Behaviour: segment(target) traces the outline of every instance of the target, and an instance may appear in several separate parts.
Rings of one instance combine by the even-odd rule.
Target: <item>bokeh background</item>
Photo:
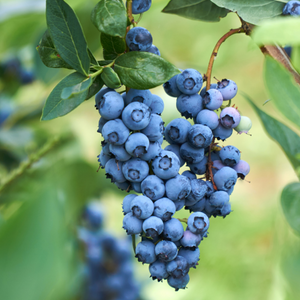
[[[0,126],[0,210],[0,298],[6,300],[77,299],[81,278],[77,271],[80,260],[76,238],[76,228],[82,206],[92,198],[101,201],[105,210],[105,229],[119,237],[123,237],[121,200],[126,195],[105,179],[104,170],[98,170],[97,156],[101,150],[101,136],[97,132],[99,113],[94,107],[94,98],[86,101],[74,111],[62,118],[44,122],[40,121],[42,107],[51,90],[70,71],[48,69],[42,65],[35,48],[46,28],[45,0],[2,0],[0,4],[0,63],[18,57],[24,70],[33,73],[35,79],[32,83],[21,84],[12,77],[0,81],[0,113],[9,115]],[[134,263],[135,275],[142,288],[142,299],[149,300],[170,298],[174,300],[185,299],[207,300],[300,299],[300,276],[299,239],[292,231],[284,218],[279,201],[282,189],[290,182],[297,181],[297,177],[285,156],[277,144],[270,140],[250,106],[239,92],[233,102],[243,114],[252,118],[253,126],[249,135],[239,135],[235,133],[226,142],[220,142],[221,146],[230,144],[239,148],[243,159],[251,165],[251,171],[246,181],[239,181],[231,198],[233,212],[224,219],[212,219],[208,237],[200,245],[201,259],[197,268],[191,271],[188,289],[175,292],[165,283],[152,282],[149,277],[148,266]],[[152,34],[154,42],[163,57],[181,69],[194,68],[203,74],[206,70],[212,50],[218,39],[230,29],[239,27],[239,18],[232,13],[218,23],[206,23],[161,13],[168,0],[154,0],[151,9],[143,15],[140,26],[147,28]],[[213,74],[217,79],[229,78],[236,82],[240,92],[244,92],[262,109],[297,131],[273,106],[271,101],[263,106],[268,97],[264,85],[262,73],[264,58],[259,49],[248,36],[241,34],[232,37],[222,45],[214,65]],[[97,0],[68,0],[68,4],[74,9],[81,22],[90,48],[98,59],[102,58],[99,34],[90,21],[90,14]],[[150,91],[165,99],[165,109],[162,116],[166,124],[180,115],[176,109],[176,100],[166,95],[161,86]],[[188,217],[188,211],[178,213],[178,217]]]

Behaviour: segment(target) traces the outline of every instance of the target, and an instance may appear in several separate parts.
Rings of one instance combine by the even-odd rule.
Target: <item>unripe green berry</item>
[[[233,129],[235,130],[240,134],[245,133],[247,134],[250,129],[251,129],[252,125],[251,119],[249,117],[245,116],[241,116],[241,119],[239,125]]]

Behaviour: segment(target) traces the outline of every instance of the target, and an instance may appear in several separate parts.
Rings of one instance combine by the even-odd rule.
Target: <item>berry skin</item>
[[[180,256],[177,256],[175,259],[167,263],[167,271],[170,275],[171,276],[175,278],[180,278],[185,275],[188,274],[189,269],[187,261],[184,257]]]
[[[198,124],[196,124],[192,126],[188,133],[188,142],[192,147],[199,148],[204,148],[208,147],[211,143],[213,139],[213,135],[211,129],[208,127],[204,125]]]
[[[148,49],[147,52],[152,53],[156,55],[161,56],[159,49],[154,45],[152,44],[150,48],[149,47],[149,51]]]
[[[139,243],[138,243],[136,247],[136,253],[135,257],[137,257],[139,262],[145,263],[148,264],[154,263],[156,260],[155,249],[155,245],[153,242],[149,241],[143,241]]]
[[[148,137],[142,133],[132,133],[128,138],[125,144],[126,151],[131,155],[131,156],[140,158],[142,156],[147,152],[150,143]]]
[[[156,245],[155,249],[155,253],[159,260],[164,262],[168,262],[176,258],[178,252],[177,247],[173,242],[169,241],[162,240]]]
[[[131,182],[134,182],[138,183],[143,181],[147,176],[149,172],[149,168],[148,164],[144,161],[138,158],[131,158],[131,159],[124,163],[122,167],[122,171],[126,179]]]
[[[223,126],[219,120],[219,124],[217,128],[213,130],[213,135],[219,140],[225,141],[228,138],[232,135],[233,129],[231,128],[227,128],[223,127]]]
[[[101,99],[99,106],[99,112],[102,117],[108,120],[112,120],[118,118],[121,114],[124,107],[124,101],[121,95],[118,93],[114,91],[109,91],[102,96]]]
[[[116,160],[124,162],[130,159],[131,157],[131,156],[125,149],[124,144],[122,145],[109,144],[109,148],[110,152],[111,153],[113,154]]]
[[[117,182],[121,183],[126,181],[126,179],[123,174],[122,171],[122,167],[123,163],[121,162],[115,162],[117,161],[113,158],[106,163],[105,168],[106,173],[106,177],[111,179],[111,182]]]
[[[154,201],[159,199],[163,197],[165,193],[165,185],[162,179],[154,175],[149,175],[142,181],[141,185],[142,193],[149,198]]]
[[[176,105],[177,109],[181,114],[183,116],[187,119],[196,117],[199,112],[203,109],[203,102],[202,98],[198,93],[190,95],[182,94],[177,98],[177,100]]]
[[[166,93],[167,94],[172,97],[179,97],[182,93],[178,88],[176,82],[176,78],[177,80],[178,75],[176,75],[163,84],[163,87]]]
[[[144,90],[130,89],[126,94],[126,105],[127,105],[132,102],[138,102],[143,103],[149,107],[152,103],[152,93],[148,90]]]
[[[236,147],[228,145],[228,146],[223,147],[219,152],[219,155],[221,160],[223,164],[230,167],[234,167],[240,160],[240,152]]]
[[[185,199],[182,200],[174,202],[176,207],[176,211],[180,211],[185,205]]]
[[[154,211],[153,215],[162,219],[163,222],[165,222],[171,219],[171,218],[176,211],[176,207],[174,203],[174,202],[167,198],[162,198],[154,202]]]
[[[205,196],[208,190],[208,186],[207,186],[206,182],[200,179],[194,179],[192,180],[191,181],[191,192],[187,198],[186,201],[186,205],[189,206],[193,205],[200,200]]]
[[[190,206],[186,206],[185,210],[186,209],[189,209],[191,213],[192,212],[203,212],[205,208],[206,201],[206,197],[203,198],[197,202],[196,203],[196,204]]]
[[[195,174],[201,175],[205,174],[206,170],[206,166],[208,161],[208,159],[205,155],[204,158],[198,163],[192,164],[188,164],[188,167],[189,165],[191,171]]]
[[[231,80],[226,79],[222,79],[224,80],[218,82],[217,85],[217,91],[218,89],[221,93],[223,97],[223,100],[229,100],[233,98],[237,93],[237,86],[235,82]]]
[[[191,164],[199,163],[204,157],[204,148],[197,148],[197,149],[189,145],[189,143],[185,143],[181,145],[180,150],[180,156],[188,163],[193,163]]]
[[[123,219],[123,227],[128,235],[138,234],[142,233],[142,231],[143,221],[137,218],[130,212],[126,214]]]
[[[181,158],[180,153],[180,145],[176,144],[172,144],[170,145],[166,146],[164,150],[174,152],[172,153],[176,154],[179,159],[180,163],[180,167],[182,167],[185,163],[185,161]]]
[[[133,190],[137,193],[142,193],[141,186],[141,182],[130,182],[130,184]]]
[[[227,192],[223,191],[215,191],[210,197],[208,200],[208,201],[212,206],[216,208],[220,208],[221,209],[225,204],[229,202],[229,196]]]
[[[109,121],[107,120],[102,117],[100,117],[98,125],[98,129],[97,132],[102,133],[102,130],[105,123]]]
[[[128,181],[127,181],[120,183],[116,182],[114,183],[119,189],[123,191],[130,192],[132,189],[131,183]]]
[[[131,207],[132,214],[139,219],[146,219],[151,216],[154,210],[154,205],[150,198],[149,198],[145,196],[136,196],[131,202],[130,209]]]
[[[89,229],[94,230],[98,230],[102,226],[103,220],[103,216],[101,204],[100,206],[99,203],[95,202],[89,202],[84,208],[82,215],[83,221],[84,219],[85,224]]]
[[[201,241],[202,238],[200,234],[193,233],[189,230],[186,230],[183,235],[183,236],[180,241],[181,245],[185,248],[192,249],[190,250],[195,250],[199,245]]]
[[[152,40],[153,42],[152,36],[148,30],[142,27],[133,27],[133,28],[129,30],[126,36],[126,43],[130,50],[133,51],[148,51],[152,45]]]
[[[228,128],[228,129],[237,127],[240,122],[241,118],[241,116],[239,112],[233,107],[227,107],[223,109],[220,114],[220,120],[223,127]]]
[[[148,137],[149,141],[154,142],[158,140],[162,137],[163,137],[164,129],[164,123],[162,119],[159,115],[155,114],[151,114],[150,117],[150,121],[147,127],[140,131]]]
[[[195,179],[197,179],[196,175],[193,173],[189,171],[185,171],[180,175],[182,175],[190,179],[190,180]]]
[[[239,178],[244,179],[246,175],[250,172],[250,167],[248,163],[245,161],[241,160],[232,168],[236,171]]]
[[[179,241],[182,237],[184,233],[184,229],[183,226],[179,220],[175,218],[171,218],[171,219],[165,222],[164,225],[164,229],[163,233],[164,237],[166,240],[170,240],[174,242]]]
[[[125,196],[123,200],[122,205],[124,215],[130,212],[131,212],[131,203],[134,198],[138,196],[134,194],[128,194],[130,195]]]
[[[209,226],[209,220],[206,214],[205,214],[201,212],[196,212],[192,214],[191,214],[188,219],[187,224],[190,231],[195,234],[199,234],[203,235],[203,233],[207,231]]]
[[[194,69],[187,69],[177,76],[176,81],[177,86],[179,90],[183,93],[187,95],[192,95],[198,93],[202,87],[203,81],[202,75],[196,70]]]
[[[247,134],[250,129],[251,129],[252,125],[251,119],[246,116],[241,116],[241,119],[238,125],[233,129],[236,131],[240,134],[245,133]]]
[[[234,186],[237,180],[237,172],[233,169],[229,167],[225,166],[227,167],[224,167],[215,173],[214,177],[214,181],[218,190],[227,191],[233,186]]]
[[[200,93],[200,96],[203,98],[206,92],[206,86],[204,86]],[[210,91],[212,89],[216,89],[217,88],[217,84],[210,84]]]
[[[188,248],[181,248],[179,251],[178,255],[185,257],[187,261],[190,268],[192,268],[190,267],[196,268],[196,265],[198,265],[199,258],[200,256],[200,252],[199,248],[197,248],[194,250],[192,250]]]
[[[145,12],[149,10],[151,6],[152,1],[150,0],[132,0],[132,13],[135,14],[140,14]]]
[[[185,119],[179,118],[175,119],[174,119],[166,126],[165,131],[165,137],[167,141],[171,144],[175,143],[178,144],[182,144],[186,142],[187,142],[188,133],[192,127],[191,123]]]
[[[166,263],[162,262],[158,260],[149,265],[150,278],[151,276],[153,280],[157,279],[159,281],[157,282],[164,280],[162,279],[166,279],[170,276],[169,275],[166,269]]]
[[[208,126],[211,130],[212,130],[216,129],[219,123],[218,119],[218,115],[213,111],[206,109],[202,109],[197,115],[195,121],[196,124],[200,124]]]
[[[176,177],[172,178],[167,181],[165,186],[166,190],[166,193],[167,197],[173,201],[179,201],[184,199],[190,194],[191,190],[191,187],[190,180],[185,176],[177,174]]]
[[[102,169],[105,168],[106,163],[112,158],[112,157],[105,154],[104,155],[103,149],[100,154],[101,155],[96,156],[98,157],[98,161],[100,164],[100,166]]]
[[[95,105],[96,109],[99,109],[100,105],[100,101],[101,102],[103,98],[102,98],[106,93],[111,91],[115,91],[116,90],[107,87],[106,88],[102,88],[95,96]]]
[[[180,289],[185,289],[185,288],[189,281],[189,276],[187,273],[185,276],[177,278],[170,276],[169,276],[167,280],[169,285],[174,288],[175,288],[175,291],[178,291]]]
[[[177,156],[177,155],[170,151],[166,151],[164,150],[153,160],[152,165],[152,169],[155,175],[162,179],[166,180],[176,176],[177,175],[180,168],[180,162]]]
[[[162,219],[159,218],[155,216],[152,216],[144,220],[142,227],[144,232],[147,237],[155,238],[157,237],[163,232],[164,226]]]
[[[283,15],[290,15],[294,17],[296,17],[300,15],[300,1],[290,1],[284,6],[283,11]]]
[[[153,94],[152,97],[152,102],[150,106],[150,109],[152,114],[156,114],[161,115],[164,109],[164,102],[160,96]]]
[[[160,142],[158,141],[154,142],[150,142],[149,147],[146,153],[142,156],[141,155],[141,159],[145,161],[149,161],[153,160],[156,156],[158,156],[161,151],[162,151]]]
[[[102,135],[106,142],[117,145],[121,145],[125,143],[129,135],[129,131],[128,129],[120,119],[114,119],[116,120],[111,120],[105,123],[102,129]]]
[[[142,103],[138,102],[131,102],[131,103],[127,105],[124,109],[122,113],[122,119],[124,123],[129,129],[134,130],[141,130],[147,127],[150,121],[150,108],[146,105]]]
[[[220,91],[216,89],[210,89],[204,94],[203,99],[203,103],[206,108],[210,110],[215,110],[220,108],[223,103],[223,97]]]

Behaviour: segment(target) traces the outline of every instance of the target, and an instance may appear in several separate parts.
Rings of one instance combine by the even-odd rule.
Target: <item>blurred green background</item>
[[[41,107],[52,89],[69,71],[48,69],[41,64],[35,48],[46,28],[44,0],[0,1],[0,62],[18,56],[24,68],[34,72],[36,79],[32,84],[20,85],[12,81],[1,81],[0,86],[0,110],[8,107],[13,112],[0,127],[0,183],[5,185],[0,194],[0,299],[10,300],[75,299],[81,282],[76,270],[79,262],[75,237],[75,228],[80,210],[85,203],[92,198],[101,200],[106,210],[106,228],[118,236],[123,236],[121,200],[125,195],[106,179],[103,170],[96,172],[98,168],[97,157],[101,150],[101,136],[97,132],[99,113],[94,107],[94,97],[66,116],[50,121],[40,122]],[[242,159],[250,163],[251,171],[246,181],[239,181],[231,198],[233,212],[225,219],[212,219],[208,237],[200,245],[201,259],[196,270],[190,272],[191,278],[187,290],[176,292],[166,284],[150,280],[147,266],[135,263],[136,275],[143,287],[143,299],[150,300],[167,298],[204,300],[299,299],[300,241],[285,221],[279,202],[282,187],[298,179],[287,159],[279,147],[267,136],[252,109],[240,93],[233,101],[242,113],[252,118],[253,126],[249,136],[234,133],[228,141],[220,143],[221,147],[232,143],[242,151]],[[151,9],[143,15],[140,26],[147,28],[152,34],[154,42],[163,57],[181,69],[194,68],[203,74],[206,70],[212,50],[218,39],[229,30],[240,26],[238,17],[232,13],[218,23],[206,23],[161,13],[168,0],[154,0]],[[264,86],[262,71],[264,57],[250,37],[240,34],[232,37],[222,45],[214,65],[213,74],[217,79],[230,78],[237,83],[239,90],[249,95],[258,107],[287,124],[297,132],[296,128],[279,114],[270,102],[262,106],[268,98]],[[66,1],[76,12],[81,22],[90,48],[98,59],[102,58],[98,32],[90,22],[90,14],[97,1],[87,0]],[[150,91],[164,98],[165,108],[162,116],[166,124],[180,115],[176,109],[176,99],[167,96],[161,86]],[[188,211],[177,214],[182,217],[188,216]]]

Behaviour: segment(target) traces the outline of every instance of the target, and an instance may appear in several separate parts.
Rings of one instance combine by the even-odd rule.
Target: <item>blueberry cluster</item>
[[[300,1],[297,1],[294,0],[287,2],[283,9],[283,15],[290,15],[294,17],[296,17],[300,16]]]
[[[102,230],[103,214],[101,206],[96,202],[90,202],[84,209],[82,218],[83,220],[83,226],[78,228],[78,236],[84,247],[85,273],[85,284],[81,299],[88,300],[97,300],[101,299],[110,300],[120,299],[129,300],[138,300],[140,295],[139,287],[133,275],[133,265],[129,241],[116,238],[110,234],[106,233]]]

